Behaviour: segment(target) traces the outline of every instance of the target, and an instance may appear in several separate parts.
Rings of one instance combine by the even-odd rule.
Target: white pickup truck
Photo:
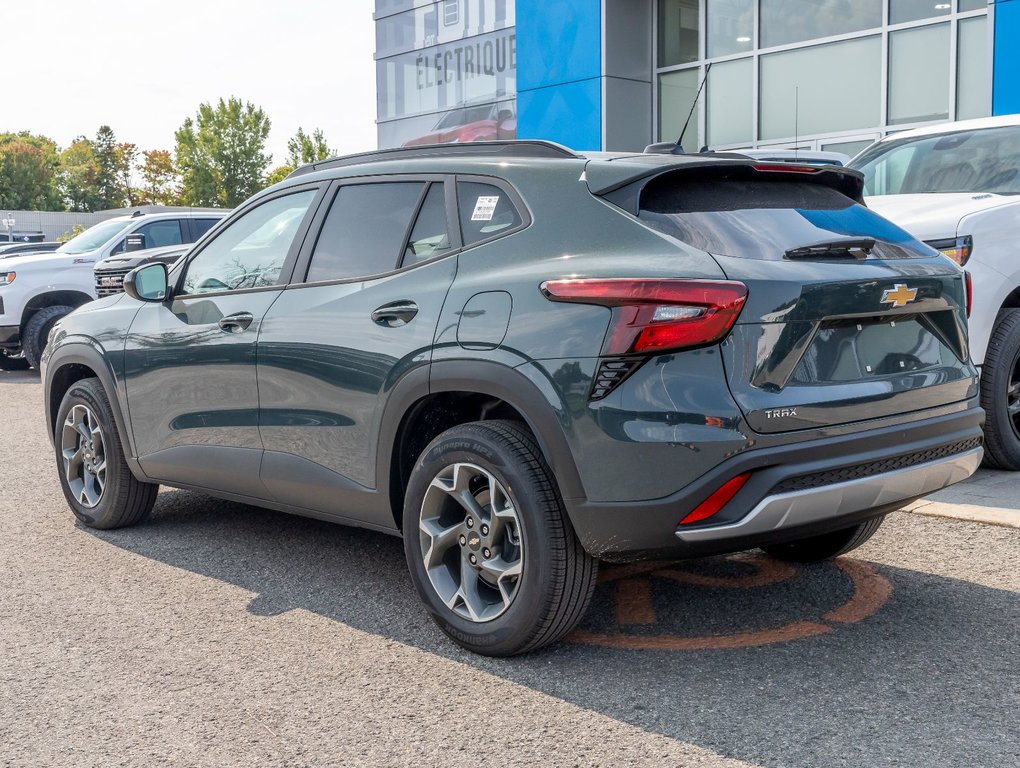
[[[941,252],[971,273],[973,284],[972,313],[970,319],[970,351],[973,362],[981,368],[981,402],[986,411],[985,444],[986,463],[1002,469],[1020,470],[1020,114],[937,125],[891,135],[868,148],[849,164],[864,174],[867,205]]]
[[[51,327],[60,318],[82,305],[96,298],[94,268],[96,262],[129,249],[128,236],[132,236],[131,248],[135,249],[195,242],[225,216],[227,211],[137,212],[132,215],[112,218],[95,225],[51,253],[31,254],[0,259],[0,369],[37,367]]]

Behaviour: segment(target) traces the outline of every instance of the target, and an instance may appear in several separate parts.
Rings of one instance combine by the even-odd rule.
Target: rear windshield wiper
[[[827,242],[817,243],[787,250],[784,257],[788,259],[839,258],[865,259],[875,247],[876,241],[872,238],[858,238],[856,239],[844,239]]]

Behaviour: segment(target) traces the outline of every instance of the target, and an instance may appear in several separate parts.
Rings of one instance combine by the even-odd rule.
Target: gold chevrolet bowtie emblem
[[[918,290],[909,288],[904,284],[895,284],[893,288],[885,290],[882,296],[881,303],[890,304],[895,307],[902,307],[913,301],[917,298]]]

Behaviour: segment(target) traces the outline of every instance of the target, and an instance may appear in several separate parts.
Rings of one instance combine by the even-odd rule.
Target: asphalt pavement
[[[792,567],[753,553],[681,563],[605,568],[589,616],[569,641],[526,657],[494,661],[459,650],[436,629],[414,595],[396,538],[211,499],[195,493],[165,489],[149,521],[132,529],[96,533],[75,523],[60,492],[44,426],[39,378],[31,373],[0,373],[2,496],[0,500],[0,766],[793,766],[1019,766],[1020,750],[1020,529],[923,514],[893,513],[869,544],[832,564]],[[995,475],[996,497],[971,493],[962,504],[1016,510],[1009,477]]]

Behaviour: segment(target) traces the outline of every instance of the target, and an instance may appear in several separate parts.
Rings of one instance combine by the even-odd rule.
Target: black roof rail
[[[390,160],[396,160],[441,157],[543,158],[552,159],[582,159],[580,155],[557,143],[539,140],[515,140],[511,141],[472,142],[461,144],[435,144],[382,150],[332,158],[300,166],[286,178],[292,178],[323,170]]]

